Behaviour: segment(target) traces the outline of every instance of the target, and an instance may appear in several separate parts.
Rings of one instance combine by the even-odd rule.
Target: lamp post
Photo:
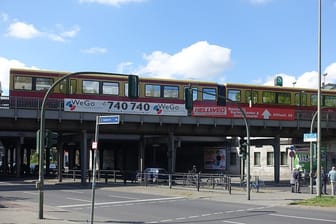
[[[116,75],[112,73],[94,72],[76,72],[74,73],[70,73],[60,78],[52,84],[45,94],[42,103],[40,113],[40,131],[38,144],[39,160],[39,169],[37,187],[39,191],[39,199],[38,197],[39,202],[38,217],[39,219],[43,219],[43,214],[44,194],[44,174],[43,170],[44,162],[44,150],[43,150],[45,146],[45,107],[46,101],[51,93],[52,93],[55,87],[64,80],[71,77],[78,75],[105,75],[107,74],[112,75]],[[133,85],[133,83],[129,83],[129,87]],[[124,75],[122,76],[126,76],[130,77],[130,75]]]
[[[318,89],[317,110],[317,172],[317,180],[316,182],[317,196],[321,196],[321,182],[320,163],[321,157],[320,159],[321,152],[320,154],[321,132],[321,0],[319,0],[318,3]]]

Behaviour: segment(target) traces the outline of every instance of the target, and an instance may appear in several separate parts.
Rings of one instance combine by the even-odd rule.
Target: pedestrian
[[[334,165],[330,171],[329,170],[328,177],[331,184],[331,195],[335,195],[336,187],[336,172],[335,167]]]
[[[301,193],[300,190],[300,174],[301,176],[299,169],[296,168],[293,173],[293,175],[295,186],[295,193]]]
[[[321,190],[322,194],[326,194],[325,195],[327,194],[326,189],[327,182],[328,178],[328,176],[325,171],[323,167],[321,167],[321,173],[320,171],[321,175]]]
[[[296,169],[294,167],[293,169],[290,176],[290,180],[291,192],[294,193],[295,191],[295,182],[294,173]]]

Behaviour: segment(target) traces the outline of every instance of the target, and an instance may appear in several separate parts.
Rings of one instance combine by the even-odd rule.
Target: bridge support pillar
[[[274,151],[274,181],[275,183],[279,183],[280,181],[280,137],[278,136],[277,135],[274,139],[273,147]]]

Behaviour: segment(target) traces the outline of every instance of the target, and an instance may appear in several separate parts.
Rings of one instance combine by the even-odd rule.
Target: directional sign
[[[98,123],[99,124],[119,124],[120,119],[119,115],[112,115],[110,116],[99,116]]]
[[[304,142],[313,142],[317,141],[317,133],[304,133]]]

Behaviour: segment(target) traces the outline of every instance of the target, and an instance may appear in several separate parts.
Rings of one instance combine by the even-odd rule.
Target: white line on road
[[[85,192],[84,191],[74,190],[62,190],[60,191],[71,193],[84,194]]]
[[[270,214],[268,215],[282,217],[293,218],[298,219],[309,220],[320,221],[325,222],[336,223],[336,220],[321,219],[317,218],[304,217],[296,216],[283,215],[279,214]]]
[[[92,200],[86,200],[82,199],[74,198],[67,197],[66,199],[78,201],[86,202],[90,202]]]
[[[135,200],[138,198],[130,197],[121,196],[113,195],[108,195],[108,197],[119,198],[126,199]]]
[[[120,204],[131,203],[148,202],[158,201],[171,200],[181,199],[184,197],[171,197],[169,198],[160,198],[150,199],[132,200],[125,201],[109,202],[95,203],[95,206],[106,205],[111,205]],[[90,202],[85,204],[82,204],[66,205],[57,206],[57,207],[62,208],[69,208],[80,207],[91,206]]]
[[[225,223],[238,224],[245,224],[247,223],[237,222],[225,220],[221,221]]]

